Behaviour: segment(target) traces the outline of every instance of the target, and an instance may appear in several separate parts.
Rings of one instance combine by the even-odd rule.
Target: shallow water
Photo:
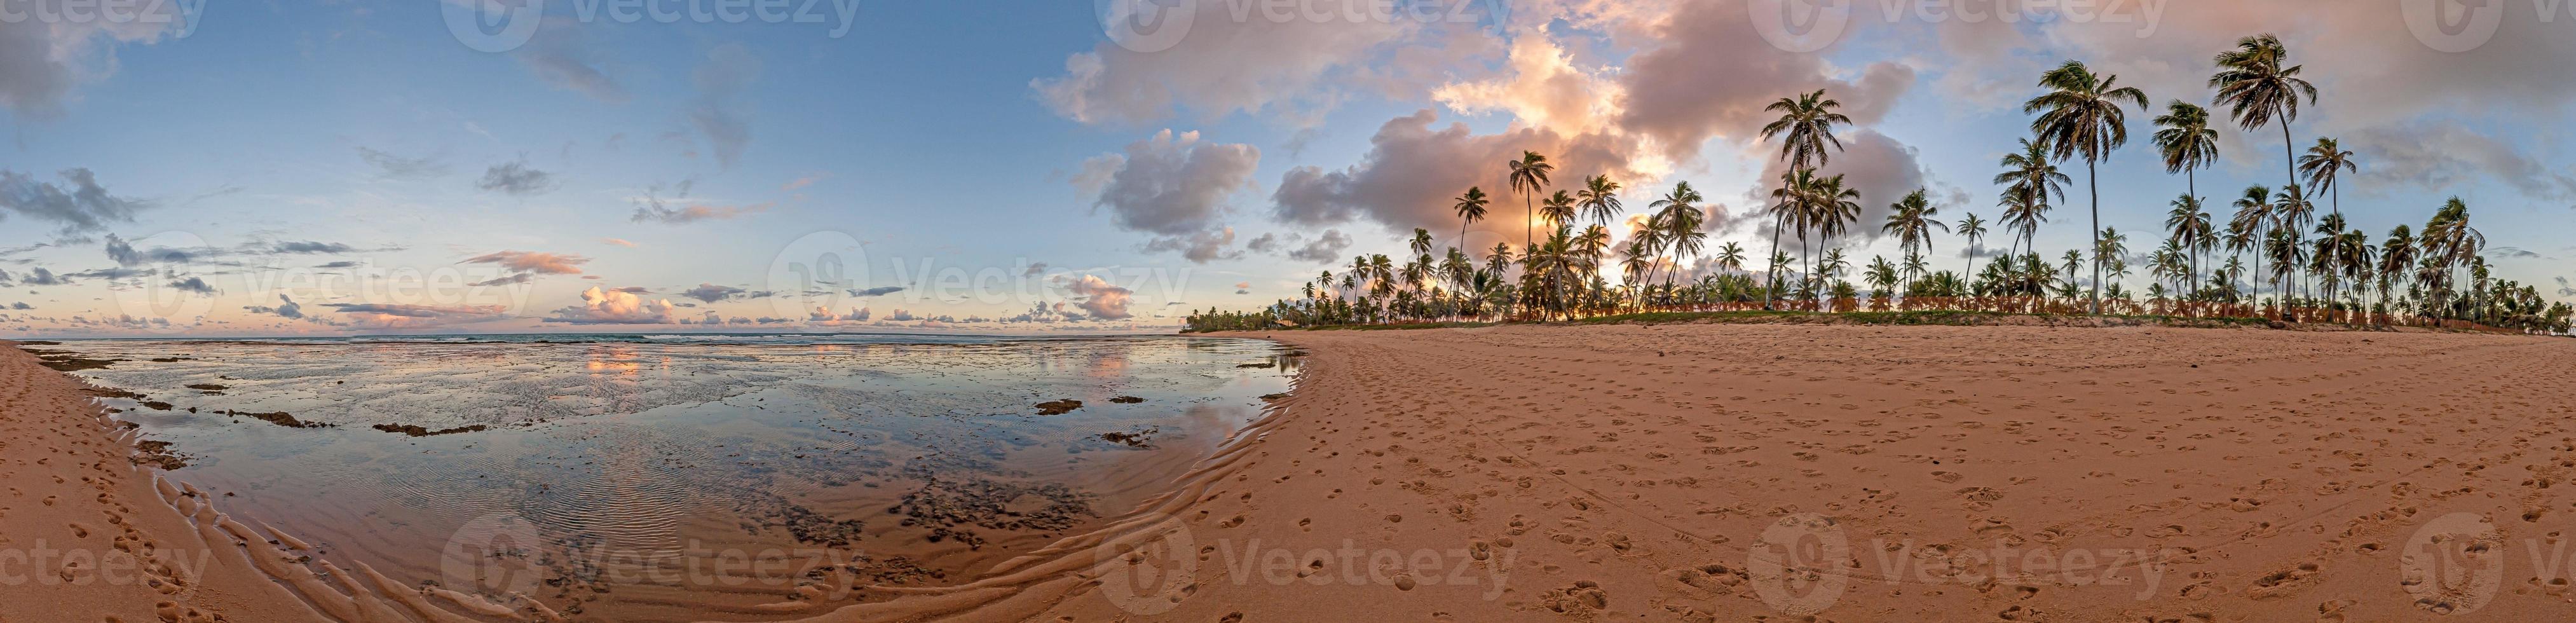
[[[69,341],[50,347],[121,362],[76,374],[142,396],[107,400],[184,463],[172,476],[213,493],[227,513],[295,535],[328,560],[364,562],[389,576],[502,599],[515,591],[582,618],[653,619],[805,598],[872,598],[835,592],[846,584],[957,584],[1010,557],[1126,512],[1159,492],[1262,410],[1263,396],[1287,391],[1295,360],[1267,341],[1180,338],[1026,339],[779,336],[615,336],[609,339],[274,340],[253,342]],[[1081,408],[1042,416],[1038,403],[1079,399]]]

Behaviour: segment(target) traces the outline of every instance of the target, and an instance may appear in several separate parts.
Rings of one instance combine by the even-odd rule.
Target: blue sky
[[[1560,157],[1560,183],[1598,172],[1622,178],[1634,210],[1682,179],[1728,207],[1713,236],[1768,250],[1745,199],[1773,162],[1749,131],[1768,99],[1828,87],[1862,118],[1839,157],[1877,208],[1914,186],[1930,189],[1948,218],[1994,212],[1993,161],[2027,131],[2018,104],[2042,67],[2076,57],[2166,100],[2206,101],[2206,58],[2243,34],[2280,32],[2327,97],[2292,126],[2301,148],[2323,132],[2361,154],[2363,170],[2343,191],[2343,208],[2375,238],[2457,194],[2470,202],[2501,275],[2556,292],[2576,252],[2563,234],[2576,193],[2565,119],[2572,88],[2535,74],[2576,57],[2576,16],[2508,21],[2474,49],[2448,53],[2412,34],[2402,10],[2375,6],[2322,11],[2302,2],[2120,3],[2131,21],[2048,12],[2043,24],[1883,16],[1872,2],[1822,50],[1801,53],[1762,36],[1761,0],[1424,2],[1444,18],[1382,23],[1230,16],[1233,0],[862,4],[842,37],[830,2],[814,7],[826,23],[621,23],[551,0],[531,41],[500,52],[478,51],[450,31],[446,10],[478,0],[403,3],[281,2],[201,6],[194,31],[154,25],[0,20],[0,48],[27,62],[0,62],[0,118],[9,132],[0,191],[0,335],[165,334],[245,335],[407,331],[644,330],[717,329],[1158,330],[1182,307],[1256,307],[1358,253],[1396,253],[1414,226],[1457,236],[1439,201],[1471,183],[1501,191],[1501,154],[1536,148]],[[2105,220],[2146,251],[2182,181],[2157,166],[2140,110],[2131,146],[2101,165]],[[2278,128],[2224,130],[2225,162],[2199,174],[2201,194],[2221,204],[2249,183],[2281,183]],[[1187,35],[1170,44],[1113,37],[1103,11],[1165,8],[1196,1]],[[108,211],[88,225],[43,208],[46,191],[76,196],[84,170]],[[2042,249],[2065,250],[2083,238],[2080,195],[2039,236]],[[855,270],[825,286],[802,276],[827,253]],[[1856,257],[1896,254],[1891,240],[1845,240]],[[1487,223],[1471,241],[1517,240],[1518,223]],[[1960,240],[1942,238],[1940,263],[1959,263]],[[31,285],[38,272],[74,276],[64,285]]]

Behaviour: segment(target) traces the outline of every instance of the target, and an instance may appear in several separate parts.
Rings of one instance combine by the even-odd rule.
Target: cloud
[[[685,180],[674,186],[675,195],[666,201],[661,195],[663,187],[659,185],[647,189],[645,196],[631,201],[636,207],[629,220],[636,223],[658,222],[668,224],[686,224],[706,220],[727,220],[765,211],[772,205],[768,203],[740,206],[722,206],[690,201],[689,197],[694,185],[694,180]]]
[[[602,238],[600,242],[608,245],[632,248],[636,247],[637,243],[617,238]]]
[[[2482,177],[2505,183],[2529,197],[2562,202],[2576,202],[2576,169],[2552,170],[2545,163],[2524,154],[2511,145],[2451,120],[2402,123],[2361,129],[2348,144],[2354,144],[2370,173],[2364,180],[2381,180],[2437,191],[2467,186]]]
[[[1182,235],[1156,238],[1140,246],[1145,252],[1180,252],[1185,259],[1194,263],[1205,263],[1211,261],[1240,259],[1243,255],[1242,251],[1227,249],[1235,237],[1234,231],[1230,226],[1215,230]]]
[[[793,192],[809,186],[829,177],[829,174],[817,173],[799,177],[781,185],[780,192]]]
[[[1640,176],[1630,166],[1639,145],[1632,139],[1603,133],[1564,137],[1551,130],[1522,127],[1491,135],[1477,135],[1461,122],[1434,130],[1436,115],[1428,109],[1386,122],[1371,139],[1371,148],[1358,164],[1335,172],[1308,165],[1288,170],[1273,195],[1275,219],[1295,225],[1320,226],[1366,219],[1400,232],[1422,227],[1433,231],[1454,230],[1459,223],[1447,200],[1471,186],[1481,186],[1498,199],[1491,216],[1479,226],[1486,230],[1518,234],[1520,200],[1510,195],[1493,169],[1529,150],[1547,154],[1556,168],[1555,177],[1560,185],[1591,175],[1607,175],[1631,184]],[[1490,167],[1462,166],[1458,163],[1493,163]]]
[[[304,317],[299,304],[286,295],[280,294],[282,304],[275,308],[274,314],[291,319],[299,319]]]
[[[529,167],[523,160],[490,166],[476,187],[482,190],[499,192],[515,196],[527,196],[553,191],[558,186],[551,173]]]
[[[1128,308],[1134,291],[1127,288],[1116,286],[1096,276],[1084,275],[1065,282],[1067,292],[1082,299],[1075,303],[1089,316],[1106,320],[1119,320],[1131,317]]]
[[[648,301],[634,294],[617,290],[609,290],[594,286],[582,293],[583,304],[557,309],[545,322],[592,325],[599,324],[675,324],[674,306],[666,300]]]
[[[698,300],[707,303],[713,303],[723,301],[745,293],[746,289],[703,283],[699,286],[682,292],[682,296]]]
[[[135,266],[150,263],[188,263],[197,256],[188,251],[163,247],[157,247],[144,251],[139,251],[115,234],[108,234],[105,238],[104,249],[107,256],[121,266]]]
[[[514,54],[539,80],[556,87],[571,90],[608,103],[625,103],[630,97],[618,82],[599,67],[604,55],[591,46],[577,22],[568,17],[551,17],[543,20],[533,39]]]
[[[711,48],[706,59],[692,74],[692,80],[698,91],[697,102],[687,115],[691,123],[709,142],[719,165],[730,170],[739,160],[751,138],[750,128],[734,100],[739,92],[757,77],[761,69],[761,61],[742,45],[728,43]]]
[[[1292,232],[1283,236],[1275,233],[1264,234],[1246,245],[1246,249],[1253,252],[1280,255],[1300,261],[1327,263],[1339,262],[1344,259],[1343,252],[1355,243],[1352,238],[1336,229],[1327,229],[1316,239],[1308,240],[1301,234]]]
[[[184,279],[175,279],[169,282],[168,286],[174,290],[210,296],[217,294],[217,290],[201,278],[192,276]]]
[[[58,224],[62,234],[69,235],[102,231],[109,223],[132,222],[136,212],[153,206],[150,202],[119,197],[98,184],[92,172],[85,168],[71,168],[57,173],[67,185],[38,181],[31,176],[0,168],[0,211],[0,217],[13,212],[16,216]]]
[[[327,263],[316,265],[312,268],[323,269],[337,269],[354,268],[363,265],[361,262],[353,261],[335,261]]]
[[[12,3],[12,9],[23,14],[18,18],[0,21],[0,106],[23,118],[50,119],[62,113],[64,104],[74,99],[76,86],[114,74],[118,66],[117,45],[130,43],[149,44],[174,35],[193,17],[176,11],[186,3],[132,3],[114,11],[119,19],[43,20],[26,17],[25,12],[50,9],[60,11],[59,3],[19,3]]]
[[[15,302],[10,307],[10,309],[17,310],[31,310],[35,307],[23,302]],[[2564,282],[2562,278],[2562,286]]]
[[[1036,262],[1030,264],[1023,272],[1023,277],[1037,276],[1042,274],[1050,267],[1046,262]]]
[[[448,306],[396,304],[332,303],[323,305],[349,317],[351,324],[362,327],[379,328],[419,328],[483,322],[508,318],[506,307],[498,305],[484,306]]]
[[[1178,0],[1196,13],[1184,26],[1189,30],[1172,48],[1141,53],[1109,40],[1066,58],[1064,75],[1033,80],[1030,84],[1043,102],[1061,116],[1084,123],[1141,124],[1187,109],[1208,120],[1236,112],[1311,112],[1278,110],[1282,104],[1319,110],[1329,107],[1366,79],[1369,61],[1388,59],[1402,40],[1427,26],[1410,18],[1384,20],[1302,19],[1275,20],[1256,15],[1238,19],[1230,15],[1234,7],[1258,5],[1228,0]],[[1121,2],[1111,5],[1128,8],[1174,4]],[[1171,13],[1175,8],[1160,8],[1167,18],[1188,13]],[[1115,19],[1152,19],[1148,16],[1111,16]]]
[[[59,276],[42,267],[32,267],[28,275],[19,279],[20,284],[30,286],[44,286],[67,285],[74,283],[68,276]]]
[[[861,290],[849,290],[849,295],[857,297],[873,297],[886,295],[901,291],[906,288],[898,286],[883,286],[881,287],[872,288]]]
[[[590,259],[576,255],[506,250],[467,259],[460,263],[485,264],[497,264],[509,273],[487,281],[470,284],[477,287],[510,284],[528,283],[537,275],[553,275],[580,274],[583,270],[579,267]]]
[[[291,254],[336,254],[347,253],[357,250],[346,244],[309,241],[299,242],[280,242],[269,244],[268,249],[272,253]]]
[[[1229,257],[1222,249],[1234,236],[1219,220],[1229,210],[1226,199],[1237,191],[1253,187],[1250,177],[1260,161],[1260,152],[1250,145],[1202,143],[1197,132],[1176,133],[1167,129],[1127,146],[1123,153],[1102,154],[1087,160],[1073,181],[1078,188],[1097,192],[1093,209],[1107,208],[1115,226],[1125,230],[1152,234],[1157,237],[1146,245],[1147,251],[1180,251],[1194,263]]]
[[[380,176],[392,179],[425,179],[444,176],[450,172],[449,166],[434,157],[409,158],[362,146],[356,148],[361,160],[377,168]]]
[[[1651,32],[1657,45],[1629,59],[1619,79],[1625,98],[1617,123],[1630,132],[1650,138],[1669,156],[1678,159],[1698,154],[1704,142],[1719,136],[1749,143],[1761,125],[1769,120],[1762,108],[1777,98],[1822,88],[1844,105],[1841,111],[1863,127],[1877,122],[1915,81],[1913,69],[1889,61],[1867,65],[1858,81],[1836,80],[1824,54],[1785,54],[1759,35],[1743,2],[1732,0],[1695,0],[1683,2]]]

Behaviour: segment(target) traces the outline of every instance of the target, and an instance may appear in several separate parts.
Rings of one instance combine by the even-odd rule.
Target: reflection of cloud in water
[[[400,556],[418,538],[494,512],[523,516],[557,547],[606,550],[644,559],[675,556],[694,539],[786,548],[820,544],[915,557],[950,571],[997,562],[1008,547],[968,555],[959,543],[1025,543],[1121,511],[1156,492],[1260,411],[1260,395],[1286,389],[1279,370],[1236,368],[1277,351],[1261,341],[1165,339],[1035,341],[969,345],[485,344],[422,343],[315,348],[257,344],[81,343],[72,348],[119,352],[135,362],[92,372],[103,384],[131,389],[185,407],[287,412],[337,428],[290,429],[207,414],[145,422],[146,432],[203,457],[178,477],[258,493],[256,509],[294,526],[297,514],[345,518],[328,533],[354,551]],[[369,429],[378,423],[442,428],[489,423],[488,431],[416,438]],[[1152,450],[1103,441],[1102,432],[1156,429]],[[1041,502],[1045,516],[1014,519],[977,510]],[[1087,406],[1062,415],[1036,416],[1035,402],[1081,399]],[[208,381],[232,386],[224,395],[202,395],[178,387]],[[186,353],[196,360],[145,363],[166,353]],[[1122,394],[1146,397],[1141,403],[1112,403]]]

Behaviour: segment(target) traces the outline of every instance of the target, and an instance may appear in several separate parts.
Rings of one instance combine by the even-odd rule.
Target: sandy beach
[[[2565,539],[2576,505],[2562,481],[2576,471],[2576,389],[2561,381],[2576,362],[2576,341],[2478,334],[2129,328],[1672,325],[1254,333],[1305,350],[1296,390],[1145,508],[947,587],[858,587],[859,604],[781,603],[772,616],[712,616],[724,620],[1201,621],[1507,621],[2535,621],[2576,613],[2576,546]],[[111,550],[139,543],[166,568],[141,581],[49,582],[22,565],[0,568],[0,621],[307,620],[612,620],[525,610],[428,590],[294,549],[293,526],[245,527],[133,464],[131,438],[90,406],[84,388],[14,349],[0,349],[8,496],[0,505],[1,547]]]

